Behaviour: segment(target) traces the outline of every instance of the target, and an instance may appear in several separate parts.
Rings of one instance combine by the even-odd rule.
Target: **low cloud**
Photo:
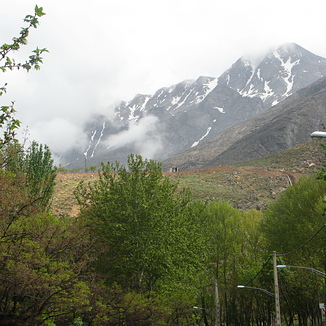
[[[136,122],[131,122],[128,129],[118,134],[110,136],[107,141],[107,146],[108,150],[112,150],[120,148],[126,146],[133,146],[138,153],[144,157],[150,159],[154,159],[163,149],[162,136],[160,135],[158,123],[159,121],[157,117],[153,116],[147,116]]]
[[[72,123],[64,119],[60,118],[57,118],[52,120],[39,122],[30,129],[28,138],[33,139],[42,139],[42,143],[47,144],[53,153],[62,153],[68,150],[74,146],[77,146],[84,143],[87,139],[84,139],[83,133],[81,129]]]

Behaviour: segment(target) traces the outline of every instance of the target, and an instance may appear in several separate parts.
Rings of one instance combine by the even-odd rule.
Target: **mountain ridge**
[[[102,161],[119,161],[125,165],[128,154],[133,153],[140,154],[147,158],[163,161],[197,146],[203,142],[215,137],[230,128],[237,125],[270,109],[273,105],[282,101],[313,82],[326,75],[326,59],[315,55],[294,43],[289,43],[270,51],[258,61],[254,63],[243,57],[239,59],[219,77],[201,76],[194,80],[189,80],[167,87],[162,87],[152,95],[137,94],[133,99],[127,102],[123,101],[115,107],[115,118],[111,121],[108,116],[93,116],[83,130],[88,139],[88,143],[83,149],[76,147],[69,152],[63,154],[63,164],[74,164],[86,161],[84,165],[97,164]]]
[[[230,128],[213,138],[204,142],[195,149],[190,149],[167,160],[163,161],[163,166],[166,170],[169,166],[177,166],[181,169],[187,170],[207,167],[224,164],[233,164],[254,159],[283,151],[304,142],[308,141],[312,132],[321,128],[322,123],[326,122],[326,77],[323,77],[314,83],[294,94],[270,109],[235,126]]]

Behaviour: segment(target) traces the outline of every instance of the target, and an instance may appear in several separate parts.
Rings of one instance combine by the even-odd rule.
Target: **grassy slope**
[[[209,200],[225,200],[235,207],[246,210],[253,208],[263,209],[293,182],[305,175],[309,175],[315,173],[320,166],[325,163],[325,158],[324,151],[318,141],[312,141],[293,148],[284,152],[269,156],[261,159],[230,166],[221,166],[193,171],[182,171],[174,173],[165,173],[174,182],[178,182],[179,186],[190,188],[194,199]],[[78,214],[78,206],[73,194],[74,189],[81,180],[88,181],[93,181],[97,174],[70,174],[68,175],[58,175],[52,208],[52,212],[57,215],[63,214],[74,215]]]

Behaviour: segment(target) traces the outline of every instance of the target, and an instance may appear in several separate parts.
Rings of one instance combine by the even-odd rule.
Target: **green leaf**
[[[33,18],[33,16],[31,15],[26,15],[25,19],[23,20],[26,22],[30,22]]]
[[[45,14],[43,11],[43,7],[38,7],[36,4],[35,9],[35,14],[39,17],[44,16]]]

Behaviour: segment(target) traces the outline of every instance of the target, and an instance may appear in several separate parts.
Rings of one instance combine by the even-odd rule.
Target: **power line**
[[[314,235],[303,244],[297,248],[287,253],[282,254],[278,254],[275,256],[283,256],[291,254],[302,248],[315,238],[321,231],[325,226],[326,228],[326,224],[324,224]],[[267,259],[263,265],[263,266],[259,272],[248,282],[244,285],[247,285],[254,281],[264,269],[265,267],[269,262],[273,255],[270,255],[268,259]]]
[[[272,255],[270,255],[268,259],[267,259],[263,265],[263,266],[259,272],[248,282],[244,285],[246,286],[254,281],[264,269],[265,267],[270,261],[272,257]]]
[[[283,256],[291,254],[302,248],[306,245],[317,236],[326,225],[325,223],[312,237],[303,244],[297,248],[287,253],[282,254],[278,254],[275,256]]]

